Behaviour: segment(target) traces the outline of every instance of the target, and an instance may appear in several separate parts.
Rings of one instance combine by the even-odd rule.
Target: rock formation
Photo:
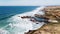
[[[28,32],[25,34],[60,34],[60,10],[60,6],[47,6],[42,10],[45,11],[45,14],[46,15],[42,16],[50,19],[59,21],[58,23],[52,23],[46,24],[42,27],[34,31],[34,30]],[[34,15],[37,17],[42,17],[39,15]]]
[[[60,7],[58,6],[50,6],[52,7],[48,7],[44,8],[45,14],[45,16],[49,17],[51,19],[59,19],[60,21]]]

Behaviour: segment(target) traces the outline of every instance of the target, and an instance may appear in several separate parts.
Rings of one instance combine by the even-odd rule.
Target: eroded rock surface
[[[33,29],[34,32],[30,31],[32,32],[27,32],[27,34],[60,34],[60,24],[47,24],[45,25],[39,29],[38,29],[34,31]]]
[[[58,23],[52,23],[46,24],[42,27],[34,31],[33,29],[32,31],[25,33],[28,34],[60,34],[60,6],[48,6],[42,10],[45,11],[45,15],[42,17],[47,17],[47,18],[59,21]],[[41,17],[39,15],[36,16]]]

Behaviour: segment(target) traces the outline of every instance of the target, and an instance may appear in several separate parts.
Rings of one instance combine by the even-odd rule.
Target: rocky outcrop
[[[23,16],[21,17],[22,19],[27,18],[31,18],[31,16]]]
[[[45,25],[39,29],[32,33],[33,34],[60,34],[60,24],[48,24],[46,25]]]
[[[26,33],[29,34],[60,34],[60,11],[60,6],[45,6],[47,7],[42,10],[45,11],[45,15],[43,15],[43,17],[46,17],[46,18],[54,20],[58,20],[59,22],[57,23],[52,23],[46,24],[42,27],[34,31],[35,30],[33,30],[29,32]],[[36,17],[42,17],[41,15],[39,15],[35,14]],[[32,32],[33,31],[35,32]]]
[[[45,16],[49,17],[51,19],[59,19],[60,21],[60,6],[50,6],[52,7],[48,7],[44,8],[45,14]]]

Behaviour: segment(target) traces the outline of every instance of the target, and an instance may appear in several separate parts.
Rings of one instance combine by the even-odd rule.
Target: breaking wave
[[[10,23],[9,24],[1,28],[0,29],[0,34],[24,34],[24,32],[27,32],[29,30],[34,30],[39,28],[45,23],[42,23],[36,24],[30,21],[28,20],[30,19],[22,19],[19,17],[17,16],[24,16],[29,15],[27,16],[31,15],[29,16],[35,16],[33,15],[44,8],[45,7],[38,7],[40,8],[36,8],[35,10],[28,12],[16,15],[13,16],[6,21]],[[44,14],[42,11],[41,14]]]

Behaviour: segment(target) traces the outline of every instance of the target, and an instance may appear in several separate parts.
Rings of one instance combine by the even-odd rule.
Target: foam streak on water
[[[9,24],[4,27],[2,27],[0,31],[2,30],[3,31],[8,32],[5,34],[24,34],[24,32],[27,32],[29,30],[34,30],[39,28],[45,23],[42,23],[36,24],[30,21],[28,20],[30,19],[22,19],[19,17],[17,16],[27,16],[25,15],[30,16],[35,16],[33,15],[45,7],[40,7],[30,12],[28,12],[20,14],[13,16],[10,18],[8,19],[10,20],[6,21],[11,23]]]

